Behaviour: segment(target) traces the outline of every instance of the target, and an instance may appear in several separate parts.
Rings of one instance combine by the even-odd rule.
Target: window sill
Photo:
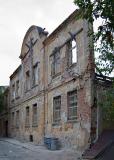
[[[20,98],[20,96],[18,96],[17,95],[16,100]]]
[[[38,124],[32,124],[32,127],[38,127]]]
[[[30,90],[26,90],[25,93],[27,93],[31,90],[29,89]]]
[[[14,102],[14,99],[12,99],[11,102]]]
[[[29,128],[30,126],[31,125],[27,124],[26,123],[25,128]]]
[[[74,67],[78,64],[76,63],[72,63],[72,64],[67,66],[67,69],[69,69]]]
[[[16,126],[16,129],[19,129],[19,126]]]
[[[52,79],[53,79],[61,75],[61,72],[58,73],[53,75],[51,75]]]
[[[53,128],[55,126],[56,127],[57,125],[57,127],[61,126],[61,123],[59,122],[53,122],[52,124]]]
[[[32,89],[38,86],[38,84],[36,84],[32,86]]]
[[[76,119],[74,120],[67,120],[67,123],[77,123],[79,121]]]

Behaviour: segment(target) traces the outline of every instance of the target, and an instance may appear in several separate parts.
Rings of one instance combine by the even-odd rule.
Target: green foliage
[[[111,121],[109,120],[114,121],[114,88],[111,88],[103,92],[101,104],[100,105],[102,106],[103,110],[103,117],[104,121]]]
[[[102,74],[109,75],[114,69],[114,0],[97,0],[99,1],[93,0],[74,0],[74,3],[80,8],[81,12],[81,16],[86,19],[91,23],[92,23],[96,20],[101,20],[102,22],[102,24],[98,26],[98,29],[96,33],[93,33],[93,38],[95,49],[96,52],[100,55],[98,59],[97,60],[96,64],[99,70],[99,73],[104,73]]]
[[[97,21],[98,20],[102,22],[99,25],[96,33],[91,33],[93,36],[94,47],[95,51],[99,56],[96,60],[96,67],[97,71],[101,74],[110,75],[114,69],[114,0],[74,0],[74,2],[79,8],[81,13],[81,17],[87,19],[91,24],[95,24],[93,22]],[[114,86],[103,93],[103,100],[101,106],[103,107],[104,115],[104,119],[109,120],[114,120]]]

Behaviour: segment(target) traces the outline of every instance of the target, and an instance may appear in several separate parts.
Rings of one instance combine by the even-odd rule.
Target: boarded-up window
[[[33,126],[37,126],[38,122],[38,118],[37,107],[37,103],[33,105],[33,110],[32,123]]]
[[[77,45],[75,40],[70,40],[67,44],[67,54],[68,66],[72,66],[70,65],[77,63]]]
[[[61,96],[56,96],[58,97],[54,97],[53,100],[53,121],[54,123],[58,123],[61,119]]]
[[[55,54],[54,52],[52,56],[51,54],[51,75],[53,76],[59,73],[60,73],[60,51],[56,51]]]
[[[68,111],[68,120],[76,120],[77,118],[77,92],[75,89],[74,91],[68,92],[67,97]]]
[[[29,114],[30,110],[29,112],[29,106],[27,106],[26,109],[26,117],[25,122],[25,126],[29,126],[29,116],[30,112]]]

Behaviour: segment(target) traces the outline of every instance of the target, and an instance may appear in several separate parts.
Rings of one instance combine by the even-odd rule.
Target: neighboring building
[[[99,88],[101,82],[95,74],[94,55],[92,46],[92,37],[87,35],[90,27],[92,30],[92,26],[85,20],[77,18],[79,16],[80,12],[76,10],[48,36],[46,31],[40,27],[34,26],[30,27],[25,36],[23,41],[20,58],[21,58],[21,64],[10,77],[10,92],[9,125],[9,136],[22,140],[29,141],[39,144],[44,144],[44,137],[54,137],[58,138],[62,148],[74,148],[81,153],[88,148],[91,143],[97,140],[103,129],[100,114],[98,102]]]
[[[1,88],[2,88],[3,98],[3,104],[2,105],[4,106],[1,106],[1,104],[0,102],[0,107],[2,107],[2,108],[0,111],[0,136],[4,136],[2,137],[6,136],[7,138],[9,130],[8,125],[9,127],[8,122],[8,118],[9,104],[9,87],[4,86],[4,87],[0,87]]]

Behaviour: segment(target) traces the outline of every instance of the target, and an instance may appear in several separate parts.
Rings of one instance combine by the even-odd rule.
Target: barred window
[[[68,66],[72,66],[70,65],[77,63],[77,45],[75,40],[70,40],[67,44],[67,54],[68,62]]]
[[[54,97],[53,100],[53,121],[54,123],[58,123],[60,121],[61,117],[61,96],[56,96],[58,97]]]
[[[74,91],[68,92],[67,97],[68,111],[68,120],[76,120],[77,118],[77,92],[75,89]]]
[[[25,122],[25,126],[29,126],[29,113],[30,115],[29,111],[29,107],[30,106],[26,107],[26,117]]]
[[[59,73],[60,73],[60,51],[56,51],[55,54],[54,52],[52,56],[51,54],[51,62],[52,60],[51,65],[51,75],[53,76]]]
[[[33,112],[32,121],[32,125],[35,126],[38,124],[38,118],[37,107],[37,103],[33,105]]]

